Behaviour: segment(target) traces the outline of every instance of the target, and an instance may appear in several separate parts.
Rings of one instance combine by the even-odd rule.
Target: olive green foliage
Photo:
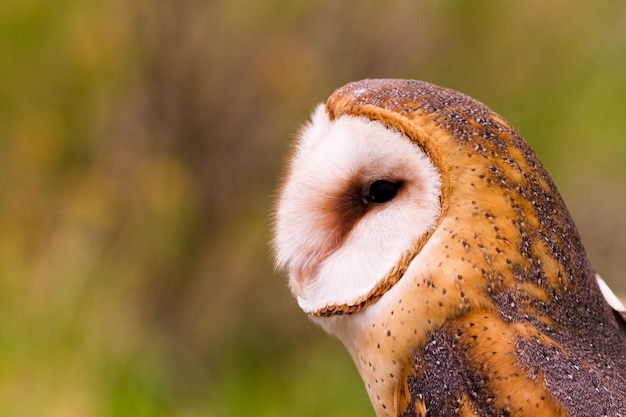
[[[269,248],[271,204],[290,141],[315,104],[347,81],[369,77],[416,78],[458,89],[482,101],[511,121],[537,150],[568,202],[595,265],[615,288],[625,292],[626,200],[626,122],[626,3],[603,1],[389,1],[184,0],[171,2],[139,0],[4,0],[0,8],[0,333],[0,414],[4,416],[372,416],[371,406],[349,357],[342,347],[307,320],[290,295],[283,274],[273,270]]]

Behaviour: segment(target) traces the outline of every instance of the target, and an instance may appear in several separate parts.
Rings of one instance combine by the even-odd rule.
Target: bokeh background
[[[615,289],[626,293],[626,133],[626,2],[600,0],[456,1],[420,0],[362,1],[312,0],[3,0],[0,8],[0,414],[4,416],[360,416],[373,414],[357,373],[344,349],[307,320],[290,296],[284,277],[273,270],[269,242],[271,204],[289,143],[314,106],[347,81],[370,77],[413,78],[444,85],[474,96],[508,119],[538,151],[574,215],[593,263]]]

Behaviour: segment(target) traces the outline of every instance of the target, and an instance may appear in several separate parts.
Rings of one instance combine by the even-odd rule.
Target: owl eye
[[[396,195],[402,183],[386,180],[376,180],[370,184],[367,194],[365,198],[366,203],[377,203],[379,204],[387,202],[393,199]]]

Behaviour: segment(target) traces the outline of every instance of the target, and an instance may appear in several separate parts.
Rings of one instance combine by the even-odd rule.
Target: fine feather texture
[[[434,226],[440,211],[439,198],[441,185],[438,172],[420,148],[403,139],[401,134],[386,128],[383,124],[362,118],[347,116],[331,121],[323,106],[319,106],[298,141],[277,208],[276,234],[274,243],[278,266],[289,271],[291,285],[304,312],[311,312],[331,304],[349,304],[367,294],[397,263],[408,247]],[[398,194],[390,201],[380,204],[365,201],[368,188],[376,180],[388,180],[401,184]]]

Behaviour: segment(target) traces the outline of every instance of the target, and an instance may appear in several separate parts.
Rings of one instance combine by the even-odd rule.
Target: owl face
[[[278,266],[288,271],[290,285],[302,309],[309,314],[318,315],[329,308],[352,307],[363,304],[390,274],[414,243],[434,228],[441,213],[441,179],[439,173],[423,150],[397,131],[388,128],[380,122],[348,115],[331,119],[321,104],[313,114],[311,122],[303,129],[295,147],[277,205],[274,244]]]

